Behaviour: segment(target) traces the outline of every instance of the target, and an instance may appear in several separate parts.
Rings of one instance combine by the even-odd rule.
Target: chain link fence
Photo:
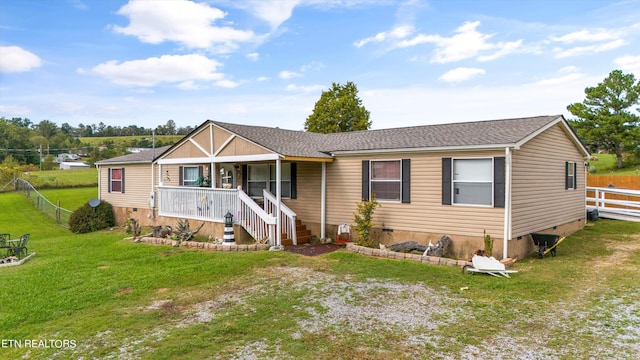
[[[57,222],[60,225],[66,228],[69,228],[69,219],[72,211],[62,208],[58,205],[54,204],[36,190],[31,183],[18,177],[15,184],[15,190],[21,192],[30,200],[33,205],[46,215]]]

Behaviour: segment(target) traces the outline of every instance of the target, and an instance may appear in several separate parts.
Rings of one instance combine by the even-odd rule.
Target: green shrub
[[[359,235],[357,244],[361,246],[370,247],[374,246],[373,240],[370,236],[370,230],[375,225],[372,220],[374,210],[380,205],[372,195],[371,201],[363,201],[357,204],[357,209],[354,215],[354,221],[356,224],[355,228]]]
[[[100,204],[95,208],[93,208],[87,203],[80,207],[71,214],[69,221],[70,230],[75,233],[86,233],[104,229],[115,225],[115,219],[112,206],[111,204],[105,201],[100,201]]]

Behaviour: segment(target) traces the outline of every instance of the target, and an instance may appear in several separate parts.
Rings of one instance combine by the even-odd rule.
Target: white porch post
[[[162,164],[158,163],[159,170],[158,173],[159,180],[158,181],[159,185],[162,186],[164,185],[164,183],[162,171]]]
[[[326,162],[322,162],[321,186],[321,239],[324,239],[326,236],[325,232],[326,222]]]
[[[277,218],[276,229],[277,232],[276,237],[276,245],[281,246],[282,229],[281,220],[281,200],[282,202],[281,195],[281,159],[278,157],[276,160],[276,220]]]
[[[511,152],[509,147],[505,147],[505,196],[504,219],[503,244],[503,259],[506,259],[508,256],[508,242],[511,237]]]

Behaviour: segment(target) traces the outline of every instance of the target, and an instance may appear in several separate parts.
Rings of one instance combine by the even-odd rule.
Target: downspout
[[[282,202],[281,195],[281,160],[279,156],[276,160],[276,217],[277,221],[276,226],[276,245],[281,246],[282,229],[281,228],[281,200]]]
[[[503,259],[506,259],[508,256],[508,242],[511,238],[511,166],[511,152],[509,147],[505,147],[505,197],[504,220],[503,243]]]
[[[322,162],[321,188],[321,239],[325,239],[326,235],[325,233],[326,219],[326,162]]]

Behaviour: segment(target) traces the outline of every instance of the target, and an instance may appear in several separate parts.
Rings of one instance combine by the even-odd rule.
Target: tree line
[[[160,125],[153,129],[131,125],[124,127],[106,125],[102,123],[89,125],[79,124],[78,128],[65,123],[60,126],[50,120],[43,120],[38,123],[34,123],[28,118],[15,118],[7,119],[0,116],[0,163],[10,156],[19,163],[41,165],[45,163],[45,168],[55,166],[54,157],[61,153],[79,153],[87,158],[86,161],[92,164],[96,161],[125,154],[126,148],[135,147],[153,147],[151,136],[153,130],[156,135],[185,135],[193,131],[192,127],[177,127],[174,121],[170,120],[164,125]],[[80,137],[102,137],[133,136],[146,136],[148,137],[130,139],[119,147],[111,140],[105,140],[98,146],[81,142]],[[157,147],[168,145],[159,139],[154,143]]]

